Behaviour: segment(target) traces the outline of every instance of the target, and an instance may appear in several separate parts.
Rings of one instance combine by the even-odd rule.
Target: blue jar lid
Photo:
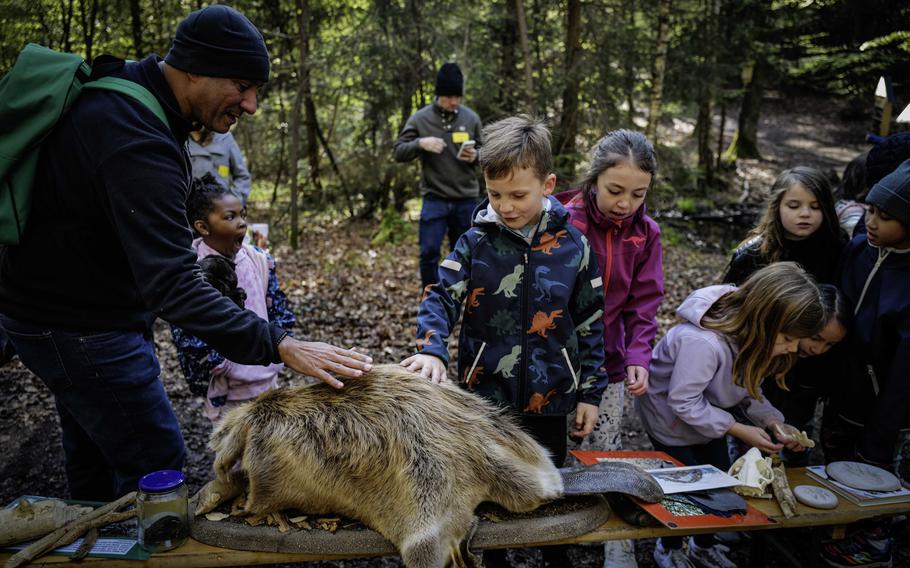
[[[146,492],[157,493],[165,492],[175,489],[185,482],[185,476],[181,471],[173,470],[161,470],[144,475],[139,481],[139,489]]]

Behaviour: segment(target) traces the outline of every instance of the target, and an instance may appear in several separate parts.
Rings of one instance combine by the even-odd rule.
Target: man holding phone
[[[420,271],[423,289],[437,281],[437,271],[443,238],[448,233],[450,251],[460,235],[470,228],[473,213],[480,190],[475,168],[478,148],[481,144],[481,121],[475,112],[461,104],[464,88],[463,74],[456,63],[444,63],[439,70],[436,79],[435,101],[419,110],[408,119],[394,147],[394,155],[397,162],[409,162],[419,157],[421,161],[420,193],[423,199],[419,229]]]

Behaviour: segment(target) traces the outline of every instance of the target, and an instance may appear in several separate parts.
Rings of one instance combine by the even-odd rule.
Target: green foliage
[[[581,50],[574,68],[566,66],[567,3],[556,0],[524,1],[534,101],[527,101],[524,88],[524,62],[513,0],[473,2],[455,8],[441,0],[308,0],[303,19],[310,39],[306,63],[319,133],[316,168],[312,167],[303,149],[297,159],[301,212],[312,215],[330,212],[350,217],[373,217],[381,212],[384,221],[418,195],[419,165],[395,163],[391,154],[400,129],[415,110],[433,101],[435,72],[443,61],[457,61],[467,77],[464,104],[476,110],[485,123],[519,112],[533,112],[546,120],[557,138],[563,127],[566,84],[578,78],[577,134],[572,145],[555,159],[560,180],[573,181],[591,143],[615,128],[644,128],[654,59],[658,0],[592,0],[581,2]],[[670,15],[670,39],[662,104],[664,117],[692,118],[701,98],[714,94],[715,104],[724,99],[731,116],[740,102],[742,64],[761,53],[773,70],[767,87],[787,91],[797,87],[868,100],[879,74],[892,75],[900,105],[910,99],[906,77],[910,76],[910,32],[897,27],[910,20],[910,4],[885,0],[675,0]],[[0,0],[0,74],[11,67],[19,50],[29,41],[85,55],[107,53],[134,59],[145,53],[167,54],[176,24],[189,12],[203,5],[196,0]],[[290,127],[300,84],[300,31],[296,0],[236,0],[232,4],[261,28],[272,55],[272,77],[261,91],[258,113],[243,118],[234,130],[254,179],[254,199],[274,203],[274,218],[286,217],[290,193]],[[697,183],[696,158],[678,136],[659,148],[660,174],[648,205],[672,208],[678,195],[715,198],[694,193]],[[307,147],[306,130],[302,129],[301,149]]]
[[[694,213],[699,207],[699,202],[697,199],[690,197],[679,197],[676,201],[676,209],[683,213],[688,214]]]
[[[394,207],[390,206],[383,211],[382,216],[378,230],[371,238],[371,244],[375,246],[380,246],[384,244],[395,244],[407,241],[414,241],[416,238],[416,233],[414,225],[405,221],[400,213]]]
[[[660,238],[663,245],[676,247],[684,243],[685,239],[680,232],[668,223],[661,224]]]

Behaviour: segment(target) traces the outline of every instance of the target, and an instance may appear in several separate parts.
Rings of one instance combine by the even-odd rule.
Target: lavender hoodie
[[[647,368],[650,361],[653,342],[657,331],[656,314],[663,296],[662,254],[659,225],[644,213],[644,205],[626,219],[615,221],[604,216],[597,207],[595,193],[576,190],[556,195],[570,213],[570,222],[586,235],[595,253],[602,271],[604,295],[604,333],[605,367],[611,383],[624,381],[626,366],[635,365]]]
[[[758,426],[765,427],[774,422],[784,422],[784,416],[765,399],[760,402],[749,395],[745,388],[735,385],[732,379],[732,370],[737,348],[725,335],[700,327],[701,319],[714,302],[726,293],[735,290],[735,286],[717,285],[696,290],[677,308],[677,315],[687,321],[674,326],[654,349],[650,370],[650,386],[647,394],[635,399],[635,405],[648,434],[667,446],[686,446],[706,443],[723,436],[736,423],[734,418],[726,409],[741,405],[748,417]]]
[[[211,420],[217,419],[220,414],[220,408],[213,405],[211,400],[226,397],[226,401],[241,401],[250,400],[267,391],[278,387],[277,378],[284,365],[276,362],[266,366],[242,364],[226,359],[213,369],[205,402],[205,414]],[[244,289],[246,293],[244,308],[253,312],[265,321],[269,320],[266,302],[269,272],[268,260],[265,254],[249,245],[244,245],[233,259],[239,287]],[[200,239],[195,239],[193,245],[199,260],[211,255],[222,255]]]

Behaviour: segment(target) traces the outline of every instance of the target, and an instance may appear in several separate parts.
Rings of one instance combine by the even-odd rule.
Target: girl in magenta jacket
[[[657,331],[656,314],[663,295],[662,258],[659,227],[645,212],[644,201],[648,191],[653,185],[657,167],[653,147],[640,132],[617,130],[607,134],[592,148],[590,165],[578,189],[558,195],[569,211],[571,223],[584,233],[597,257],[602,274],[604,297],[604,354],[609,383],[600,402],[598,416],[593,432],[580,442],[570,440],[569,449],[612,451],[621,449],[621,430],[624,402],[624,381],[633,397],[647,393],[652,345]],[[635,566],[631,541],[607,541],[605,545],[605,567]]]
[[[645,212],[644,201],[648,191],[653,185],[657,164],[652,146],[640,132],[617,130],[607,134],[592,148],[590,165],[578,189],[560,194],[570,214],[570,222],[586,235],[601,267],[605,298],[603,315],[605,362],[610,384],[601,404],[601,413],[594,432],[582,444],[582,449],[605,451],[620,449],[619,437],[624,395],[622,384],[624,380],[631,395],[638,396],[647,392],[652,345],[657,331],[656,314],[663,296],[662,255],[659,226]]]

